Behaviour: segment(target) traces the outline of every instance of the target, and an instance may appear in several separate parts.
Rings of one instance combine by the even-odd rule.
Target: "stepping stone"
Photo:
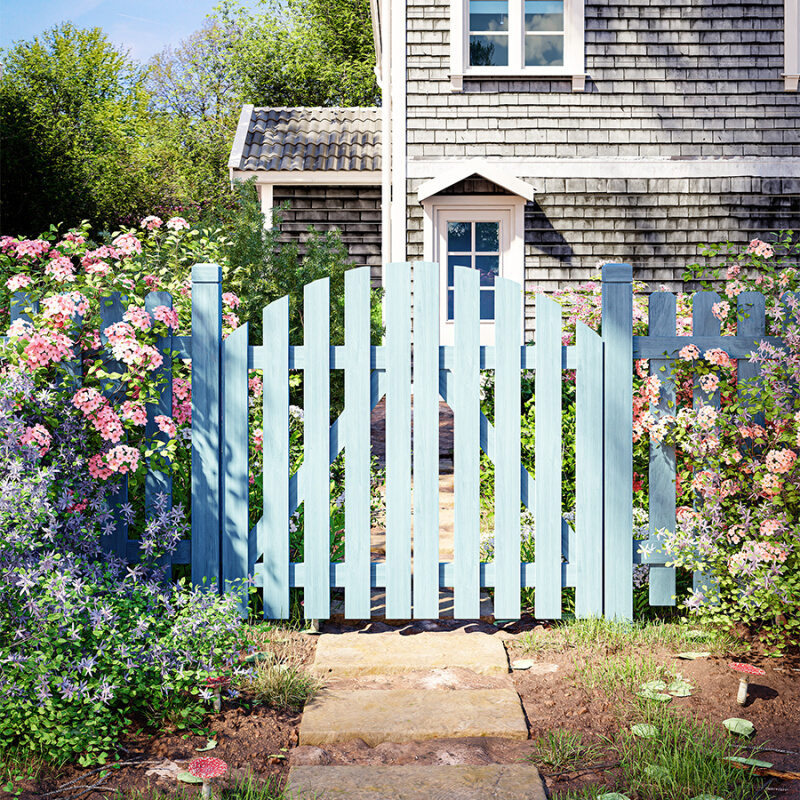
[[[310,800],[318,798],[326,800],[445,800],[545,800],[545,793],[537,769],[531,765],[512,765],[450,766],[427,766],[415,765],[393,766],[310,766],[294,767],[290,770],[286,794],[294,800]]]
[[[299,744],[321,746],[360,738],[372,747],[384,742],[401,742],[445,738],[476,737],[497,737],[521,740],[528,739],[527,725],[518,695],[513,689],[496,689],[429,690],[389,689],[325,690],[305,707],[299,730]]]
[[[481,675],[508,675],[508,658],[502,641],[484,633],[425,632],[413,635],[401,636],[393,632],[369,634],[353,632],[341,634],[323,634],[318,641],[313,671],[316,675],[327,678],[351,678],[365,675],[392,674],[440,668],[460,667]]]

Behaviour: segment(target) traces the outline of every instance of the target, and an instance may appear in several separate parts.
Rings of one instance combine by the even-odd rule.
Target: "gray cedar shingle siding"
[[[449,90],[449,3],[430,0],[408,0],[408,160],[488,158],[641,159],[767,158],[800,157],[799,95],[783,91],[783,0],[738,0],[677,3],[672,0],[587,0],[585,7],[587,91],[573,94],[569,80],[465,79],[462,94]],[[697,260],[697,243],[729,240],[742,243],[775,229],[800,227],[800,187],[797,181],[751,177],[699,179],[528,179],[537,189],[536,203],[526,209],[526,283],[551,288],[581,281],[595,273],[595,261],[619,256],[635,264],[635,277],[657,283],[680,276],[686,264]],[[408,180],[409,259],[422,257],[422,210],[415,195],[422,177]]]
[[[300,242],[301,253],[310,226],[322,232],[338,228],[352,260],[357,266],[370,266],[374,285],[380,285],[381,265],[381,187],[343,186],[315,186],[277,185],[274,190],[274,200],[276,207],[288,201],[289,209],[282,212],[281,237],[284,241],[293,240]]]
[[[381,167],[381,111],[377,108],[253,108],[241,152],[233,154],[229,163],[232,168],[247,171],[319,171],[336,170],[359,171],[379,171]]]

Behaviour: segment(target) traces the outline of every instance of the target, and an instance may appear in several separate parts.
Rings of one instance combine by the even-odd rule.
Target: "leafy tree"
[[[141,129],[148,121],[142,72],[127,59],[126,55],[113,47],[99,28],[80,29],[66,22],[3,53],[3,73],[0,79],[0,167],[3,173],[0,195],[1,226],[4,233],[31,235],[47,227],[54,218],[70,226],[89,218],[96,226],[115,222],[121,215],[143,209],[158,191],[139,146]]]

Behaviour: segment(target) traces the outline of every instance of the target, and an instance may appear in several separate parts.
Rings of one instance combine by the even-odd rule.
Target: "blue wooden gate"
[[[455,346],[439,345],[439,265],[396,263],[385,266],[385,338],[383,346],[370,346],[370,282],[368,269],[349,270],[345,277],[345,345],[330,346],[328,280],[307,285],[304,297],[304,345],[290,346],[288,297],[274,302],[263,311],[264,346],[249,346],[246,325],[224,340],[218,367],[212,345],[218,341],[218,269],[206,264],[194,268],[193,379],[195,405],[222,415],[221,440],[197,418],[193,442],[198,463],[192,462],[195,497],[211,494],[218,479],[221,487],[220,519],[209,512],[194,520],[192,558],[195,577],[221,572],[222,585],[252,575],[263,590],[265,618],[288,616],[290,587],[302,587],[307,618],[329,618],[331,588],[343,588],[346,618],[369,618],[371,589],[385,588],[387,618],[437,618],[440,588],[453,587],[456,618],[478,618],[481,588],[494,588],[495,616],[510,619],[520,616],[520,588],[535,587],[535,615],[542,618],[560,618],[562,587],[575,586],[577,614],[632,617],[631,267],[611,264],[604,268],[602,337],[580,324],[575,347],[562,345],[561,306],[543,295],[536,298],[536,345],[521,346],[523,294],[521,285],[499,278],[496,285],[495,346],[479,344],[479,275],[471,269],[455,270]],[[386,560],[370,561],[370,411],[386,396]],[[454,482],[455,504],[454,561],[439,562],[439,398],[453,407],[455,422]],[[577,371],[577,508],[574,529],[563,519],[561,505],[561,387],[564,368]],[[250,530],[248,500],[248,370],[263,369],[264,447],[264,508],[260,521]],[[479,562],[479,492],[480,448],[495,464],[495,555],[492,563]],[[520,464],[520,370],[536,370],[536,481]],[[345,449],[345,560],[330,563],[330,463]],[[294,475],[289,470],[289,374],[292,369],[304,372],[304,459]],[[520,506],[525,505],[536,517],[535,564],[520,561]],[[304,562],[290,562],[289,518],[304,503]],[[495,370],[495,419],[492,425],[480,411],[480,370]],[[332,369],[344,370],[345,409],[330,426],[329,376]],[[219,401],[206,388],[222,385]],[[413,351],[413,464],[411,412]],[[414,537],[412,551],[412,475]]]

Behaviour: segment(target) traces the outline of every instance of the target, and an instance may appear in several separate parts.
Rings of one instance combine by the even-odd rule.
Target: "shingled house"
[[[646,0],[372,0],[383,109],[244,109],[231,159],[233,176],[258,175],[265,207],[286,198],[294,204],[290,224],[333,223],[336,214],[353,247],[362,233],[377,248],[377,229],[357,232],[344,210],[366,212],[366,203],[382,199],[381,257],[374,263],[425,258],[442,263],[442,334],[448,339],[448,264],[467,264],[482,270],[487,329],[493,312],[492,276],[500,274],[547,288],[583,281],[595,273],[597,260],[619,257],[633,264],[635,277],[653,284],[677,281],[686,264],[696,260],[698,242],[745,242],[777,229],[800,229],[800,136],[798,98],[800,23],[797,0],[718,0],[702,2]],[[293,118],[280,135],[269,133],[271,116]],[[309,137],[315,116],[329,136]],[[348,119],[337,140],[333,121]],[[368,140],[373,148],[369,169],[364,167]]]

